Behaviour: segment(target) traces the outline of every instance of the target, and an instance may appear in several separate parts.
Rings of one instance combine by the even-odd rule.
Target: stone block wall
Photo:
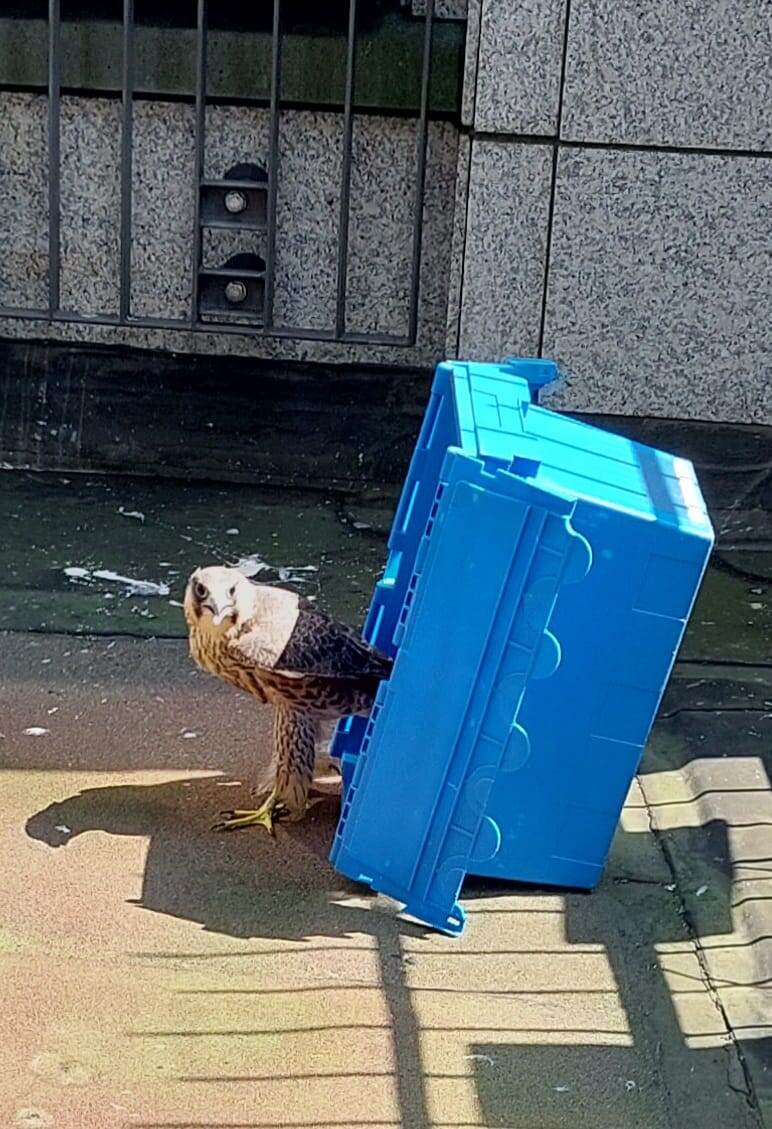
[[[772,23],[767,5],[747,0],[469,0],[461,121],[430,123],[417,343],[412,347],[322,342],[243,335],[2,320],[0,336],[70,339],[277,359],[431,366],[445,355],[494,360],[510,353],[543,354],[559,359],[571,376],[556,405],[597,412],[772,423]],[[350,330],[405,333],[409,290],[415,121],[405,116],[355,115],[347,316]],[[276,255],[276,321],[322,328],[334,322],[342,114],[288,109],[282,113]],[[134,125],[132,310],[144,316],[183,316],[190,305],[194,177],[193,111],[189,103],[137,100]],[[62,300],[83,313],[115,310],[118,298],[120,110],[115,98],[65,96],[62,104]],[[46,98],[40,94],[0,92],[0,302],[44,305],[47,279]],[[206,172],[217,177],[238,161],[265,161],[268,113],[249,107],[218,104],[209,108]],[[204,264],[219,265],[235,250],[260,249],[219,231],[204,240]],[[465,0],[449,0],[437,10],[462,17]]]
[[[110,342],[164,349],[311,360],[431,365],[444,349],[452,214],[447,205],[452,200],[456,171],[457,129],[450,123],[432,122],[429,131],[424,211],[418,337],[415,347],[352,346],[321,342],[211,333],[28,321],[23,318],[0,321],[1,335]],[[354,332],[403,335],[407,332],[412,246],[416,121],[406,118],[362,114],[354,120],[346,328]],[[287,110],[280,117],[274,318],[277,325],[322,329],[334,327],[343,121],[340,113]],[[138,317],[186,318],[191,305],[195,178],[194,109],[186,103],[136,100],[133,113],[132,238],[131,312]],[[66,96],[61,101],[61,307],[96,317],[118,313],[120,208],[120,102],[109,98]],[[0,92],[0,305],[46,307],[48,286],[47,97],[38,94]],[[239,162],[267,163],[269,112],[263,109],[219,104],[208,107],[205,176],[218,179]],[[219,267],[235,252],[266,252],[258,233],[207,230],[203,242],[204,267]]]
[[[465,134],[460,147],[448,347],[459,355],[493,359],[505,352],[543,353],[565,364],[571,381],[555,403],[591,411],[772,423],[772,22],[769,7],[754,0],[583,0],[470,0],[463,116]]]

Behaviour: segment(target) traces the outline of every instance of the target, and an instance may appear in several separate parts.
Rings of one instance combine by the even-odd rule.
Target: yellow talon
[[[274,812],[277,806],[276,799],[271,795],[260,808],[255,810],[234,810],[222,812],[220,821],[213,825],[212,830],[216,832],[234,831],[253,826],[263,826],[271,836],[275,838],[274,817]]]
[[[275,838],[275,823],[285,818],[290,822],[299,822],[310,809],[323,801],[324,796],[309,799],[302,811],[294,813],[288,811],[285,804],[272,793],[258,810],[231,810],[222,812],[220,821],[213,825],[212,830],[216,832],[234,831],[255,826],[263,826],[271,836]]]

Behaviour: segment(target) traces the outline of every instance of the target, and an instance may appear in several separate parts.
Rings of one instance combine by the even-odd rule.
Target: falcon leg
[[[277,795],[277,801],[286,811],[288,818],[293,822],[300,821],[315,801],[309,804],[308,793],[313,781],[318,723],[316,718],[311,714],[279,705],[275,709],[274,730],[274,753],[276,765],[275,791]]]
[[[308,800],[309,789],[313,781],[317,731],[317,720],[313,715],[279,705],[275,707],[273,768],[275,776],[273,788],[261,807],[255,810],[234,810],[221,813],[222,819],[212,827],[214,831],[232,831],[254,826],[263,826],[273,837],[275,833],[274,822],[286,817],[290,822],[298,822],[320,799]]]

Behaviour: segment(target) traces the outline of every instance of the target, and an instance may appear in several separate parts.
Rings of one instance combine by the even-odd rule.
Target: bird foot
[[[323,801],[325,797],[321,796],[308,799],[303,809],[298,812],[289,810],[283,802],[272,796],[257,810],[232,810],[221,812],[221,818],[211,829],[216,832],[234,831],[255,826],[263,826],[273,838],[276,834],[275,823],[286,819],[289,822],[300,822],[310,809]]]
[[[264,804],[257,810],[233,810],[221,812],[221,819],[213,825],[212,830],[218,832],[234,831],[254,826],[263,826],[271,836],[275,838],[274,815],[276,806],[274,802]]]

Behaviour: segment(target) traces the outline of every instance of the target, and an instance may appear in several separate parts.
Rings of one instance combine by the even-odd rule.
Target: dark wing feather
[[[391,672],[392,660],[363,640],[356,631],[335,621],[315,610],[301,609],[294,630],[275,666],[276,670],[336,677],[345,679],[371,676],[377,679],[386,679]]]
[[[260,668],[258,677],[265,690],[276,693],[292,708],[315,710],[333,716],[342,716],[369,711],[381,681],[376,675],[345,676],[302,673]]]

